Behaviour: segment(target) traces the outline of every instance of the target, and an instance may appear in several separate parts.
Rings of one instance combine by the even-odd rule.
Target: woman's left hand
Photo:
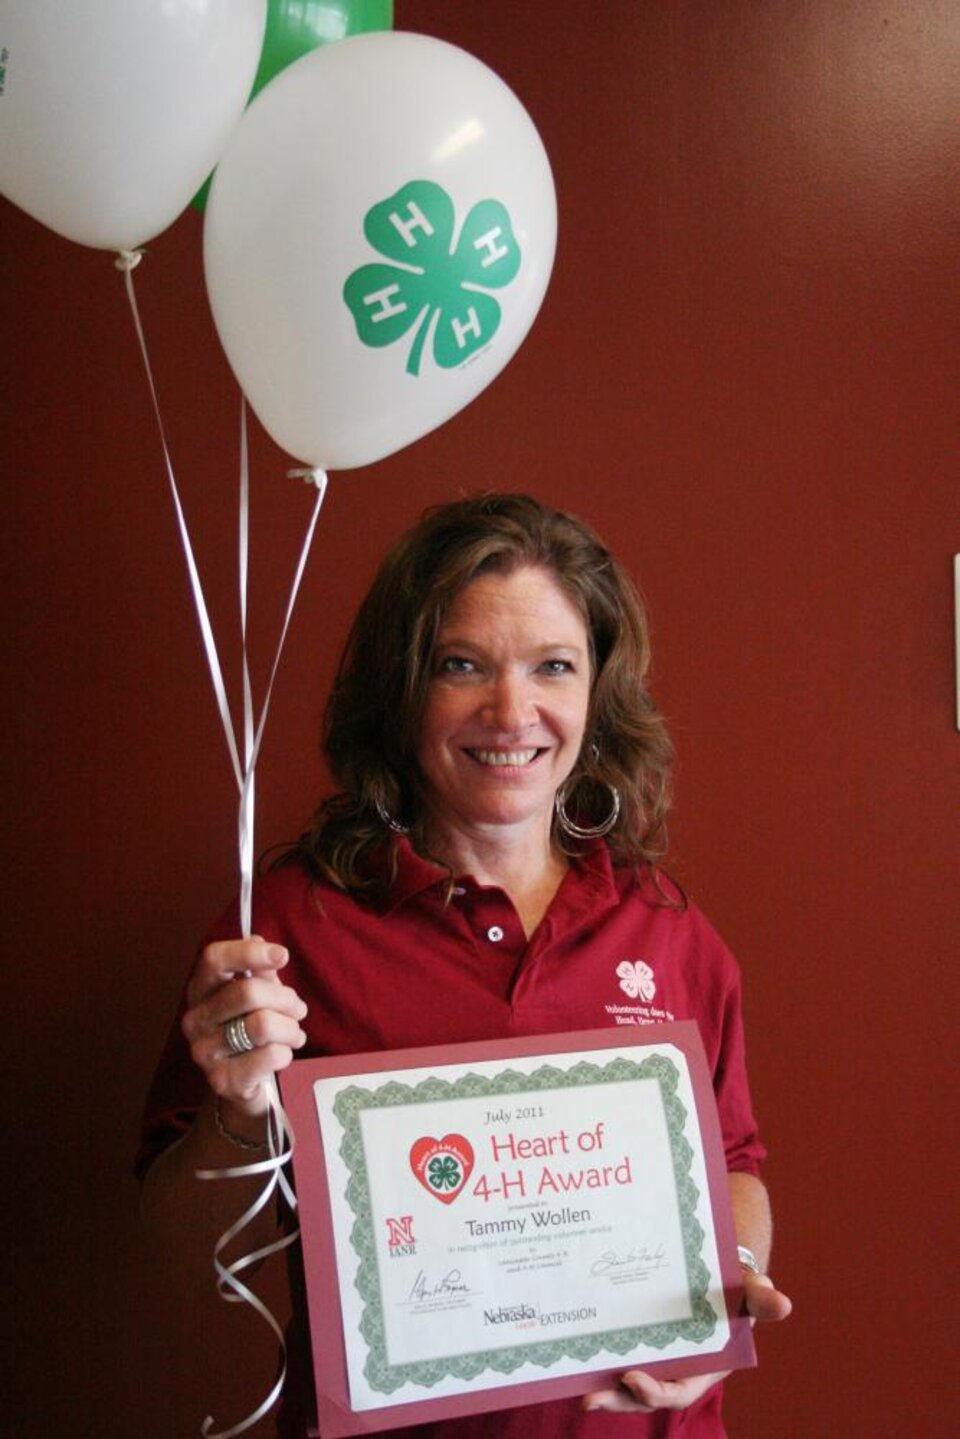
[[[583,1397],[583,1408],[593,1411],[624,1412],[652,1412],[659,1409],[685,1409],[697,1401],[712,1387],[727,1377],[727,1372],[690,1376],[677,1380],[660,1380],[640,1370],[631,1370],[621,1375],[619,1388],[591,1392]],[[775,1322],[783,1320],[790,1314],[792,1306],[788,1297],[777,1290],[768,1276],[745,1271],[743,1277],[745,1296],[744,1307],[753,1322]]]

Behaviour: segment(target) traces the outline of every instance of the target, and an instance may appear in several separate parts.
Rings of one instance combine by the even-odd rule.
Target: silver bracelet
[[[754,1253],[747,1247],[742,1245],[738,1245],[737,1253],[741,1267],[757,1275],[762,1275],[763,1271]]]
[[[263,1151],[266,1147],[266,1140],[256,1141],[237,1134],[228,1129],[222,1120],[220,1095],[215,1097],[214,1114],[216,1129],[221,1136],[235,1147],[248,1152]]]

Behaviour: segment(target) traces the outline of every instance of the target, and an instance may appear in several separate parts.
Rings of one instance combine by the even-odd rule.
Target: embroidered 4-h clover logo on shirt
[[[421,179],[407,183],[391,197],[373,206],[365,217],[364,232],[369,243],[392,263],[367,263],[349,275],[342,294],[353,315],[360,341],[369,347],[384,347],[413,332],[405,370],[418,377],[424,349],[432,333],[433,358],[445,370],[459,366],[490,341],[500,324],[501,306],[489,291],[506,286],[518,275],[522,256],[505,205],[491,198],[476,203],[468,212],[454,246],[456,215],[452,199],[439,184]]]
[[[655,998],[656,986],[652,968],[643,961],[623,961],[616,967],[616,973],[620,981],[620,988],[631,998],[640,998],[648,1002]]]

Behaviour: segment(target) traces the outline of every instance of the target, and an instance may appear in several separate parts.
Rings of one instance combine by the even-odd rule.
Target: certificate
[[[623,1029],[300,1061],[280,1078],[296,1138],[294,1157],[319,1418],[325,1436],[372,1432],[432,1419],[585,1393],[635,1366],[676,1375],[724,1370],[754,1363],[749,1326],[738,1314],[742,1293],[715,1102],[697,1027],[683,1023],[652,1026],[626,1037]]]

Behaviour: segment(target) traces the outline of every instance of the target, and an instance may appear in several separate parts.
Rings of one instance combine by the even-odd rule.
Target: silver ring
[[[232,1056],[238,1055],[252,1051],[255,1047],[247,1031],[244,1015],[232,1018],[224,1024],[224,1038],[228,1052]]]

